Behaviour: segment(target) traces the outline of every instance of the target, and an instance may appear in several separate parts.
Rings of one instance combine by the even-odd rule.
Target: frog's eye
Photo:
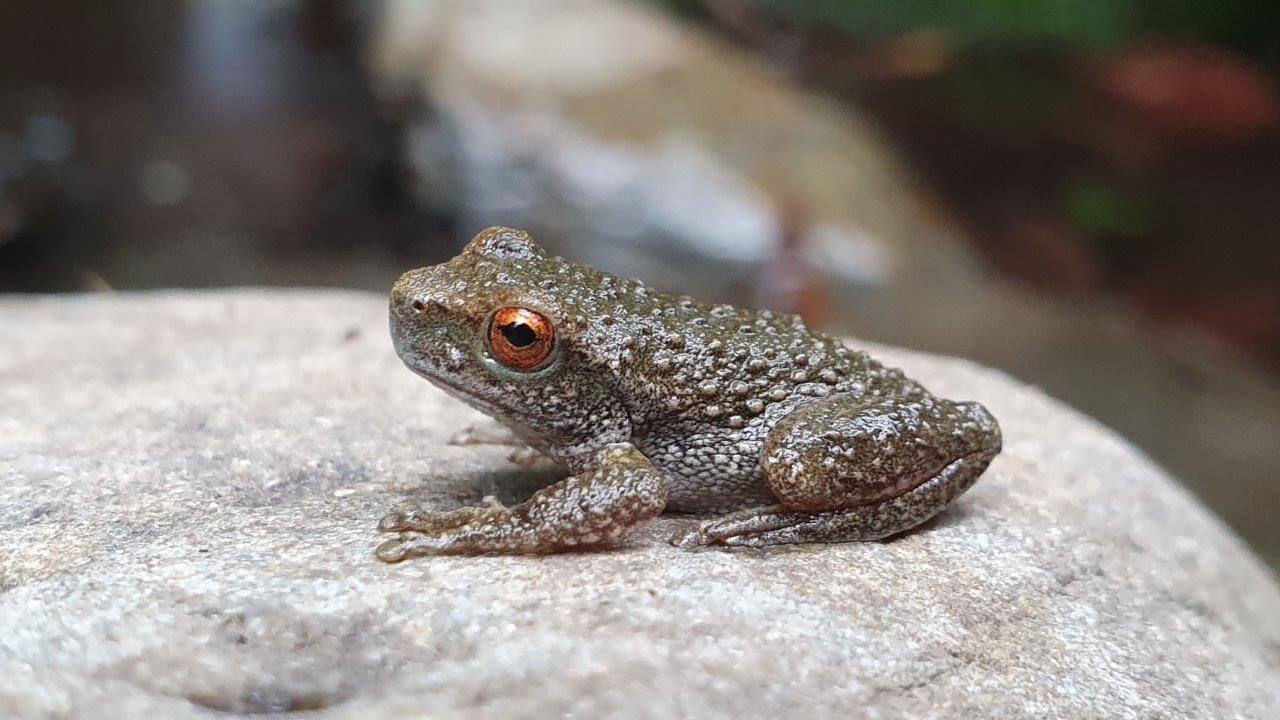
[[[555,339],[555,330],[550,320],[540,313],[524,307],[503,307],[495,311],[491,319],[488,332],[488,344],[495,358],[506,367],[520,371],[530,371],[540,368],[551,354]]]

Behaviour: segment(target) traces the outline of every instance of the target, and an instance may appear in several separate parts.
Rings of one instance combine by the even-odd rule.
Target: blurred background
[[[163,287],[338,286],[385,291],[401,270],[450,257],[477,229],[497,223],[527,227],[558,253],[704,298],[795,311],[837,333],[976,359],[1042,388],[1130,437],[1222,515],[1274,566],[1280,558],[1280,259],[1280,4],[1263,0],[922,0],[888,3],[878,0],[369,0],[64,0],[58,3],[0,3],[0,292],[110,292]]]

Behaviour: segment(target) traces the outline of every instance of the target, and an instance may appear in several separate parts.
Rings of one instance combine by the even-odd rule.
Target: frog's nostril
[[[410,304],[411,308],[416,312],[422,313],[426,308],[426,303],[419,299],[414,299]]]

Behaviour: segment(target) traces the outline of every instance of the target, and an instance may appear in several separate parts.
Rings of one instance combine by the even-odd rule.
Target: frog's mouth
[[[444,373],[432,368],[409,364],[410,368],[414,373],[427,380],[452,397],[463,402],[509,427],[528,442],[533,438],[541,438],[542,434],[533,430],[533,426],[528,422],[530,418],[529,414],[516,407],[496,402]]]
[[[417,375],[427,380],[453,397],[486,412],[494,411],[501,412],[516,412],[510,408],[504,407],[478,393],[473,389],[465,384],[453,378],[447,373],[420,361],[411,362],[404,363]]]
[[[543,451],[552,440],[546,433],[536,430],[530,422],[533,418],[520,410],[494,402],[467,389],[458,384],[422,373],[417,373],[435,384],[448,395],[463,402],[510,429],[513,433],[530,446]],[[567,442],[567,439],[561,438],[559,442]]]

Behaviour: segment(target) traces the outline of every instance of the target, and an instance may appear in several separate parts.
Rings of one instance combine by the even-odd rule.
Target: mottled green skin
[[[630,525],[663,511],[740,511],[673,539],[682,546],[875,539],[904,530],[934,515],[974,482],[1000,448],[999,426],[981,405],[937,399],[901,373],[804,326],[801,318],[695,302],[549,255],[520,230],[494,227],[481,233],[453,261],[405,273],[392,290],[390,316],[396,350],[411,369],[510,427],[524,441],[567,468],[574,476],[514,508],[489,507],[444,514],[391,515],[382,522],[382,530],[403,533],[379,550],[390,561],[417,554],[549,551],[616,540]],[[485,332],[494,309],[505,306],[529,307],[552,320],[557,340],[550,362],[535,372],[517,372],[500,365],[489,353]]]

